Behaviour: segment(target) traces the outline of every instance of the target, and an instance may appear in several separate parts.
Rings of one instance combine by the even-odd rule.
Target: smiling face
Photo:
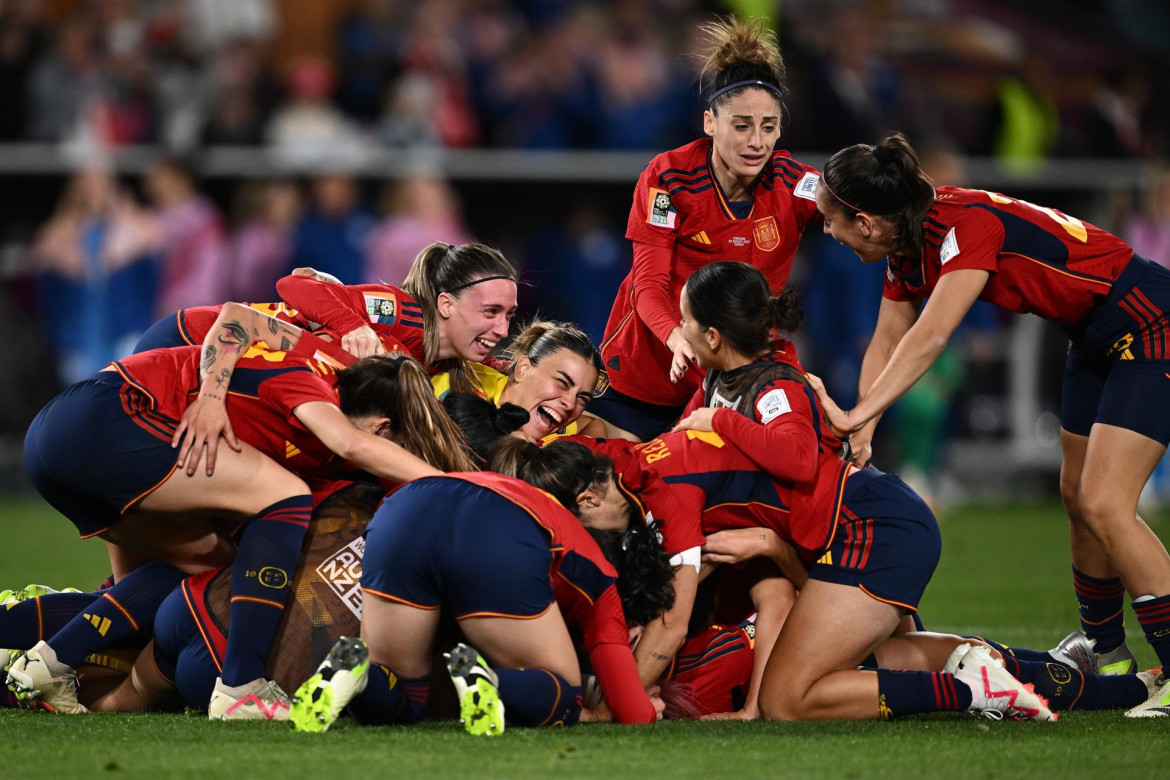
[[[713,138],[713,157],[718,173],[725,170],[740,186],[745,186],[754,180],[765,166],[779,137],[781,104],[774,94],[762,88],[749,88],[743,90],[718,106],[718,115],[710,109],[704,112],[704,132]]]
[[[871,263],[882,260],[896,248],[893,238],[894,227],[888,220],[861,212],[850,218],[842,211],[836,198],[821,182],[816,189],[816,204],[824,220],[823,231],[835,240],[855,252],[864,263]]]
[[[519,358],[499,402],[513,403],[527,410],[530,416],[529,422],[520,430],[529,440],[538,441],[578,419],[592,397],[598,378],[598,372],[591,364],[570,349],[561,349],[545,357],[535,364],[526,356]]]
[[[439,318],[439,342],[438,359],[461,358],[477,362],[482,361],[508,333],[509,325],[516,311],[517,285],[510,279],[493,279],[464,288],[458,297],[448,292],[440,292],[436,305]]]

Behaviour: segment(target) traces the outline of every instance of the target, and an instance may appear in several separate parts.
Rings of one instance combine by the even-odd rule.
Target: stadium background
[[[576,2],[549,0],[0,0],[0,521],[0,586],[36,581],[90,587],[108,572],[100,544],[84,543],[28,489],[19,457],[31,416],[70,378],[96,370],[160,311],[159,281],[178,257],[202,251],[221,269],[211,301],[269,298],[272,280],[333,241],[350,253],[319,255],[313,265],[347,262],[342,279],[400,281],[403,264],[429,240],[475,238],[499,245],[525,274],[521,313],[577,320],[598,337],[631,252],[623,237],[633,184],[649,157],[697,136],[701,109],[694,58],[697,25],[722,12],[770,16],[779,33],[792,87],[781,145],[814,166],[839,147],[900,128],[926,153],[938,181],[1000,190],[1066,211],[1124,235],[1155,261],[1170,265],[1170,184],[1167,176],[1170,9],[1160,0],[857,0]],[[248,773],[261,751],[269,774],[401,771],[442,776],[476,770],[489,774],[806,775],[1154,776],[1165,771],[1163,724],[1124,722],[1115,713],[1073,714],[1058,724],[981,724],[961,718],[915,718],[899,724],[663,724],[651,733],[600,727],[563,734],[517,733],[486,750],[446,723],[409,730],[338,729],[326,743],[301,740],[281,729],[236,729],[191,718],[120,716],[73,722],[0,711],[7,762],[26,776],[86,776],[120,770],[160,776]],[[931,626],[1046,648],[1077,625],[1057,485],[1056,417],[1063,344],[1060,332],[1036,320],[977,310],[941,365],[884,423],[876,461],[907,474],[941,509],[945,556],[922,608]],[[795,265],[808,316],[800,341],[803,360],[848,400],[881,284],[851,256],[817,234],[809,234]],[[182,219],[196,227],[119,254],[108,237]],[[195,199],[182,199],[148,175],[171,158],[193,171]],[[123,194],[83,208],[69,192],[114,181]],[[335,222],[312,218],[313,191],[343,205]],[[1157,484],[1146,497],[1154,529],[1167,538]],[[1143,666],[1154,662],[1148,646],[1133,637]],[[343,204],[352,185],[358,207]]]

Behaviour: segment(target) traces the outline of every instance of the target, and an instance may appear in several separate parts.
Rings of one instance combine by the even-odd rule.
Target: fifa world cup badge
[[[676,221],[677,211],[672,208],[669,194],[662,189],[651,188],[649,192],[649,214],[647,220],[651,225],[673,229]]]
[[[755,244],[760,251],[770,252],[776,249],[780,243],[780,236],[777,224],[773,216],[769,216],[755,221],[753,235]]]

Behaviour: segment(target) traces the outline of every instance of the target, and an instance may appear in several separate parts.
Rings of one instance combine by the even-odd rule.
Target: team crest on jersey
[[[762,251],[770,252],[777,248],[780,243],[780,236],[777,224],[773,216],[769,216],[761,219],[756,220],[753,233],[754,240],[757,247]]]
[[[360,584],[365,543],[365,538],[359,537],[337,551],[318,566],[316,572],[320,578],[357,618],[361,619],[362,609],[362,596]]]
[[[367,313],[373,324],[394,325],[396,318],[396,301],[394,295],[376,294],[364,294]]]
[[[651,188],[649,192],[649,214],[647,220],[649,224],[670,229],[675,228],[677,212],[672,206],[669,194],[664,190]]]
[[[594,398],[601,397],[608,389],[610,385],[607,372],[603,370],[599,374],[593,395]]]

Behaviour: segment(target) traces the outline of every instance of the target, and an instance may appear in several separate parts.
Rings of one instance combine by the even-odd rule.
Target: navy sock
[[[1018,661],[1007,667],[1020,682],[1033,684],[1036,692],[1048,699],[1050,708],[1059,711],[1076,709],[1080,710],[1127,709],[1146,701],[1149,695],[1146,685],[1135,675],[1104,676],[1086,675],[1077,669],[1058,662]]]
[[[1021,661],[1032,661],[1044,663],[1057,660],[1048,651],[1041,651],[1025,648],[1009,647],[983,637],[966,637],[976,639],[989,645],[1000,652],[1005,658],[1005,666],[1010,673],[1011,667],[1007,663],[1008,657]]]
[[[370,662],[368,681],[365,690],[349,704],[348,710],[352,716],[360,722],[370,725],[403,724],[414,723],[422,719],[429,697],[431,681],[429,677],[406,680],[399,678],[385,666]]]
[[[100,597],[101,593],[54,593],[10,605],[7,609],[0,609],[0,647],[25,650],[55,634]]]
[[[942,672],[906,671],[878,669],[877,673],[879,684],[879,718],[883,719],[917,713],[940,711],[965,711],[972,703],[972,694],[968,686],[955,678],[953,674]]]
[[[181,571],[161,561],[152,561],[131,572],[112,587],[100,592],[99,597],[47,641],[55,652],[60,662],[76,669],[91,652],[113,646],[131,638],[153,625],[155,614],[162,602],[186,575]]]
[[[228,636],[221,678],[226,686],[238,686],[266,676],[267,656],[283,612],[312,512],[312,497],[306,494],[277,502],[258,513],[248,524],[241,539],[232,571]]]
[[[1155,651],[1164,670],[1170,667],[1170,594],[1152,599],[1134,603],[1133,606],[1139,622],[1145,633],[1145,638]]]
[[[582,686],[571,686],[560,676],[542,669],[495,669],[499,682],[499,696],[504,705],[509,724],[528,727],[565,726],[576,725],[580,717],[582,697]]]
[[[1081,572],[1073,566],[1074,588],[1079,607],[1082,630],[1091,639],[1096,640],[1095,650],[1099,653],[1108,653],[1125,642],[1124,617],[1124,587],[1119,577],[1104,579],[1092,577]]]

